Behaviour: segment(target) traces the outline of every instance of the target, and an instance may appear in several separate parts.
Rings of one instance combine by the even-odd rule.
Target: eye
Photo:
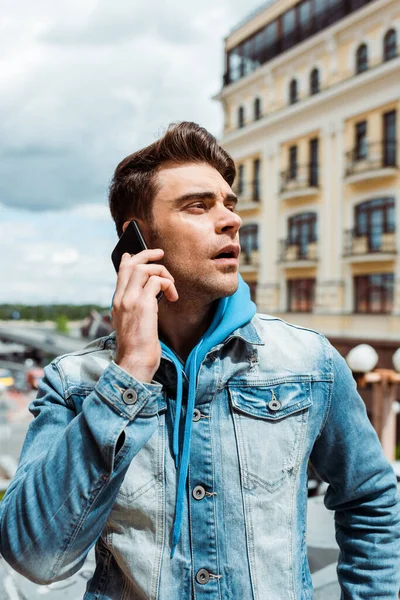
[[[202,202],[197,202],[197,203],[189,205],[187,208],[190,209],[203,209],[205,208],[205,204]]]

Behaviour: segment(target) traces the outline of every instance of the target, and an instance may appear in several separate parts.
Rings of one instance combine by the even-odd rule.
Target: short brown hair
[[[134,217],[149,221],[152,217],[152,203],[157,191],[156,173],[163,163],[170,162],[178,163],[199,162],[207,163],[216,169],[231,186],[235,178],[236,172],[234,161],[226,151],[218,145],[216,138],[204,128],[193,122],[183,122],[170,124],[165,133],[160,139],[148,146],[128,156],[120,162],[115,171],[111,182],[109,194],[109,205],[112,216],[115,222],[118,235],[122,235],[122,226],[124,222]]]

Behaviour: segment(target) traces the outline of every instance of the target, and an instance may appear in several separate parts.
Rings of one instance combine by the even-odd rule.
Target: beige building
[[[323,332],[339,342],[370,339],[390,341],[393,348],[400,337],[400,173],[399,169],[400,103],[400,0],[275,0],[267,3],[232,31],[225,40],[226,64],[223,88],[216,98],[221,101],[224,112],[224,131],[220,144],[234,157],[238,170],[235,187],[240,200],[238,207],[243,223],[241,233],[243,278],[250,283],[259,310]]]

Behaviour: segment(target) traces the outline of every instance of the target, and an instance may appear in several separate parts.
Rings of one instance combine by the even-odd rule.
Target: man
[[[1,553],[14,568],[35,582],[45,583],[66,578],[81,567],[90,548],[96,543],[96,569],[84,599],[117,600],[305,600],[313,597],[305,543],[308,459],[329,485],[324,504],[335,512],[337,539],[341,549],[338,570],[343,599],[396,599],[399,586],[399,509],[396,478],[384,456],[346,363],[322,335],[267,315],[257,315],[246,285],[238,275],[240,219],[235,210],[236,199],[231,189],[236,171],[232,160],[207,131],[191,122],[171,126],[163,138],[125,159],[116,169],[110,192],[110,205],[119,236],[133,217],[138,221],[150,249],[133,256],[123,255],[112,310],[115,334],[95,341],[81,351],[58,358],[47,367],[37,398],[30,408],[35,416],[28,432],[19,467],[1,506]],[[165,297],[157,303],[160,290]]]

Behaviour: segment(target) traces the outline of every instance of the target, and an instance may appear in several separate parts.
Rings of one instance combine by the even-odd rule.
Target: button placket
[[[195,583],[197,583],[196,596],[197,600],[201,600],[210,594],[219,594],[219,570],[217,544],[217,529],[215,503],[215,496],[217,492],[214,488],[214,463],[212,433],[213,420],[210,414],[211,403],[201,404],[201,418],[196,426],[192,430],[192,436],[190,456],[190,467],[188,481],[189,488],[191,492],[189,503],[189,514],[191,534],[190,539]]]

